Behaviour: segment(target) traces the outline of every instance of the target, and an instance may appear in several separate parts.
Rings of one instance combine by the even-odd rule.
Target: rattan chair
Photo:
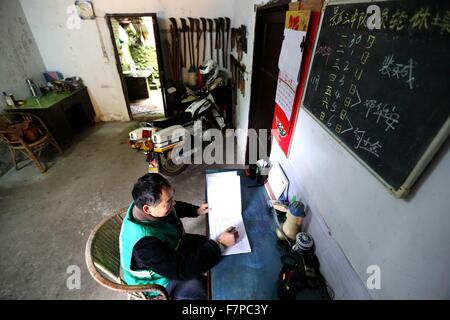
[[[41,173],[44,173],[46,170],[45,166],[41,163],[40,158],[41,151],[49,145],[53,145],[62,155],[63,151],[43,121],[37,116],[29,113],[19,112],[9,113],[9,116],[3,115],[0,120],[0,141],[6,144],[9,148],[14,166],[19,171],[16,152],[20,152],[28,158],[31,159]],[[27,122],[33,129],[36,134],[36,141],[28,142],[26,138],[20,130],[15,130],[11,129],[11,125]]]
[[[104,219],[94,228],[89,237],[86,245],[85,254],[86,263],[90,274],[98,283],[107,288],[115,291],[127,293],[130,300],[169,300],[169,295],[165,287],[158,285],[128,285],[122,280],[120,272],[120,256],[119,241],[121,226],[128,208],[124,208]],[[156,297],[150,298],[144,295],[144,292],[151,292],[160,293]]]

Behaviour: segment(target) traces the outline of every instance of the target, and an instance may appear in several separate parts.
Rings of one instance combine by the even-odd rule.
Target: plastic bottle
[[[7,105],[12,107],[15,106],[14,100],[14,96],[11,94],[6,94],[6,92],[3,92],[4,97]]]
[[[301,202],[295,201],[288,205],[288,210],[286,215],[286,219],[282,226],[282,229],[285,235],[291,240],[295,240],[297,234],[300,230],[302,221],[305,216],[305,205]]]

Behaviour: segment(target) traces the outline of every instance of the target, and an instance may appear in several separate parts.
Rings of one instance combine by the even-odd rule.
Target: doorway
[[[255,30],[254,55],[252,68],[253,72],[252,77],[249,118],[248,128],[257,130],[262,129],[268,130],[267,140],[258,136],[258,150],[267,150],[266,154],[270,156],[272,138],[271,133],[272,123],[275,106],[275,99],[279,72],[278,61],[282,45],[285,25],[285,16],[288,9],[289,0],[283,0],[274,4],[263,7],[257,9],[256,17]],[[246,163],[249,163],[249,141],[247,141],[246,156]]]
[[[134,120],[145,121],[157,118],[164,117],[166,113],[165,92],[164,88],[165,84],[164,78],[163,65],[159,37],[159,33],[156,14],[151,13],[147,14],[106,14],[115,53],[117,67],[121,80],[123,91],[126,99],[129,117]]]

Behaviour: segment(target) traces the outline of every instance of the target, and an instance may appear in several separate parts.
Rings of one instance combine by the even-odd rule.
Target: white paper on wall
[[[301,45],[304,41],[306,36],[306,32],[289,29],[284,29],[284,38],[279,59],[279,71],[277,88],[275,101],[281,108],[285,114],[287,119],[290,120],[295,99],[299,73],[302,60],[303,50]]]
[[[284,38],[280,54],[279,61],[279,69],[285,73],[291,79],[298,82],[298,77],[302,60],[303,51],[302,44],[305,40],[306,36],[306,32],[289,29],[284,29]]]

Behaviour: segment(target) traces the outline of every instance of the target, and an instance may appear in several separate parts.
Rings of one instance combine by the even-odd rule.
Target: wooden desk
[[[37,115],[45,122],[49,129],[60,144],[66,146],[70,145],[76,132],[83,128],[94,124],[94,111],[86,87],[75,91],[64,93],[59,93],[51,92],[37,99],[33,98],[27,99],[25,105],[18,107],[10,107],[5,109],[8,113],[21,112],[28,112]]]
[[[272,210],[268,205],[269,199],[263,186],[254,188],[247,188],[257,182],[246,177],[243,170],[238,170],[241,180],[242,216],[252,251],[253,252],[222,257],[221,261],[209,272],[210,298],[214,300],[271,300],[278,299],[276,287],[281,266],[280,258],[284,251],[277,245],[276,231]],[[207,173],[220,172],[216,170],[207,170]]]
[[[279,241],[276,235],[276,215],[273,208],[268,205],[269,198],[264,187],[248,188],[257,182],[246,177],[243,170],[237,170],[241,180],[241,190],[242,212],[243,219],[252,252],[222,257],[221,261],[208,272],[209,298],[213,300],[278,300],[277,287],[279,274],[282,266],[280,258],[291,250],[285,241]],[[297,293],[296,300],[329,300],[330,297],[325,283],[320,282],[319,286],[315,288],[302,287]],[[231,170],[207,170],[206,174],[227,171]]]

